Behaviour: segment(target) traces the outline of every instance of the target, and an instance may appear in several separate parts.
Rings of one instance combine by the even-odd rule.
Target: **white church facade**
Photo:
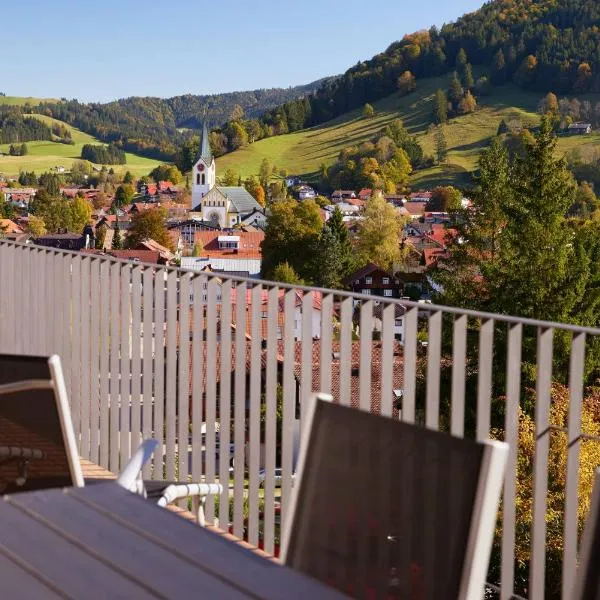
[[[210,148],[207,128],[204,124],[199,156],[192,170],[192,210],[191,217],[213,224],[222,229],[228,229],[244,223],[249,216],[258,211],[264,215],[264,210],[254,198],[243,186],[216,186],[216,164]]]

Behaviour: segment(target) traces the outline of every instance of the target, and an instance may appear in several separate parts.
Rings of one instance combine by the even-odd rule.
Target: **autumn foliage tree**
[[[406,95],[416,90],[417,85],[415,76],[409,71],[405,71],[399,76],[397,84],[398,90],[401,95]]]
[[[362,264],[371,262],[386,270],[392,270],[394,264],[400,262],[402,255],[400,246],[402,229],[404,225],[404,220],[400,215],[395,207],[384,199],[383,195],[379,193],[374,195],[366,204],[363,220],[359,221],[359,228],[357,236],[357,248]]]
[[[555,383],[552,388],[549,418],[550,427],[556,428],[550,433],[549,455],[547,464],[548,472],[547,516],[546,523],[546,598],[561,598],[561,575],[564,546],[564,520],[568,441],[566,431],[569,413],[569,391],[566,386]],[[534,464],[538,435],[533,416],[519,409],[518,428],[519,459],[517,463],[517,489],[515,501],[517,535],[515,541],[515,593],[527,597],[531,550],[530,534],[532,522]],[[581,536],[590,505],[590,501],[595,477],[595,467],[600,464],[600,444],[593,442],[582,442],[580,448],[578,483],[577,531]],[[600,437],[600,388],[589,388],[582,402],[581,432],[583,436]],[[492,580],[500,581],[502,519],[505,504],[501,504],[490,567]],[[535,402],[535,391],[527,390],[530,404]],[[495,430],[494,437],[502,439],[504,434],[503,430]]]
[[[131,224],[126,241],[126,248],[135,248],[142,242],[150,238],[173,251],[173,243],[166,227],[165,220],[167,215],[166,210],[160,207],[152,208],[151,209],[136,213],[132,217]]]

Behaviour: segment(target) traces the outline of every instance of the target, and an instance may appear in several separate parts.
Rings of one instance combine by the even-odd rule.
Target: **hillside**
[[[61,123],[71,130],[74,145],[70,145],[47,141],[35,141],[27,142],[28,152],[27,156],[0,156],[0,173],[9,176],[16,176],[21,171],[34,171],[38,174],[51,169],[56,166],[63,166],[68,170],[74,161],[80,158],[82,146],[86,144],[101,144],[99,140],[69,125],[46,116],[38,115],[32,115],[48,124]],[[137,176],[148,174],[159,162],[133,154],[127,153],[127,165],[114,166],[115,170],[128,170]],[[0,152],[8,153],[9,144],[0,145]]]
[[[257,174],[262,158],[267,158],[279,168],[294,174],[302,174],[309,179],[314,178],[321,164],[332,164],[342,148],[368,140],[388,123],[397,118],[402,118],[410,132],[418,137],[426,154],[433,155],[434,147],[433,134],[428,132],[431,121],[433,97],[437,88],[448,88],[449,76],[419,80],[417,91],[401,98],[397,92],[373,104],[377,112],[373,118],[364,119],[360,110],[354,110],[322,125],[296,132],[264,139],[237,151],[220,157],[217,161],[219,173],[230,168],[244,176]],[[509,120],[516,117],[527,123],[535,123],[540,119],[535,110],[542,95],[521,90],[511,83],[493,89],[493,95],[479,98],[479,106],[475,113],[450,119],[444,128],[449,150],[447,162],[443,166],[417,171],[413,175],[411,185],[428,187],[442,183],[467,184],[470,180],[470,173],[475,168],[479,153],[496,133],[502,119]],[[595,133],[589,136],[560,138],[558,149],[565,152],[576,146],[583,148],[600,147],[600,134]],[[589,94],[581,98],[595,102],[600,101],[600,95]]]
[[[18,96],[0,96],[0,105],[19,106],[26,106],[24,105],[37,106],[46,102],[50,102],[54,103],[59,102],[57,99],[47,98],[26,97]]]

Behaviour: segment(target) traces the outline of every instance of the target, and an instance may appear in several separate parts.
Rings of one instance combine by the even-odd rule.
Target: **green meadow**
[[[57,166],[62,166],[69,170],[74,160],[80,159],[83,144],[102,144],[99,140],[61,121],[42,115],[31,115],[49,124],[56,123],[62,123],[71,131],[74,144],[70,145],[49,141],[37,141],[27,142],[28,154],[24,156],[0,156],[0,173],[6,176],[16,176],[21,171],[35,171],[38,175]],[[116,165],[112,167],[117,171],[130,171],[137,176],[146,175],[161,162],[132,154],[126,153],[126,165]],[[7,154],[10,144],[0,145],[0,151]]]
[[[321,164],[332,164],[341,150],[346,146],[360,143],[369,139],[393,119],[401,118],[411,133],[417,136],[423,147],[426,155],[434,155],[434,134],[431,123],[434,94],[437,89],[448,89],[449,76],[419,80],[416,92],[402,97],[395,93],[374,104],[376,112],[374,117],[366,119],[358,109],[319,126],[290,134],[264,139],[217,159],[219,173],[230,167],[244,177],[258,173],[261,161],[266,158],[280,169],[284,169],[290,174],[304,175],[309,180],[315,177]],[[414,188],[435,186],[441,184],[468,184],[479,155],[495,135],[502,119],[520,118],[523,122],[534,124],[540,121],[536,109],[542,95],[523,91],[510,84],[493,90],[493,95],[480,97],[477,110],[473,113],[450,119],[444,128],[449,153],[444,164],[414,172],[411,183]],[[600,135],[595,133],[591,135],[561,138],[558,145],[559,151],[566,152],[578,146],[585,154],[600,149]],[[600,95],[587,95],[587,99],[596,102],[600,100]]]

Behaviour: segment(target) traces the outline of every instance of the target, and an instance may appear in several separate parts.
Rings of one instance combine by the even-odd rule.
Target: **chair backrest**
[[[47,357],[12,355],[0,355],[0,490],[2,494],[59,487],[73,486],[82,487],[84,483],[70,412],[61,364],[58,356]]]
[[[283,533],[282,558],[285,564],[325,582],[354,597],[384,598],[393,597],[444,600],[483,598],[484,590],[508,448],[501,442],[477,443],[317,399],[309,406],[303,431],[298,472]]]
[[[600,596],[600,570],[598,566],[600,562],[600,469],[597,469],[589,512],[586,521],[579,554],[579,565],[575,587],[571,596],[572,600],[597,600]]]

